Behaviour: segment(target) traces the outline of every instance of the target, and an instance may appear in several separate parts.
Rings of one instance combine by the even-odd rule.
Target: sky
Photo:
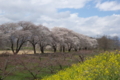
[[[64,27],[79,33],[93,37],[104,35],[112,36],[116,36],[120,37],[120,0],[0,0],[0,24],[11,22],[26,21],[30,21],[36,25],[41,24],[51,29],[51,28],[56,27]]]

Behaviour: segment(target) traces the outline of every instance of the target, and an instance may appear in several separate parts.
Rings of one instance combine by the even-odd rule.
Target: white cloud
[[[93,17],[83,18],[78,16],[78,13],[71,13],[68,11],[62,12],[58,12],[57,9],[60,8],[75,8],[75,9],[84,7],[85,6],[87,2],[92,1],[90,0],[58,0],[60,1],[56,0],[7,0],[5,3],[5,0],[0,0],[0,13],[2,13],[2,15],[0,15],[0,24],[7,22],[27,21],[30,21],[36,24],[42,24],[50,28],[57,26],[60,27],[65,27],[67,28],[78,32],[84,34],[91,36],[93,36],[105,34],[111,35],[117,33],[119,36],[120,34],[119,29],[120,31],[120,29],[118,25],[120,25],[120,15],[116,15],[116,14],[109,16],[104,17],[92,16]],[[100,5],[99,3],[98,8]]]
[[[120,3],[119,3],[116,1],[108,1],[101,3],[99,2],[97,3],[96,8],[99,8],[100,10],[107,11],[113,11],[120,10]]]
[[[80,8],[84,7],[87,2],[91,0],[73,0],[75,1],[71,0],[58,0],[60,1],[56,0],[31,0],[32,3],[36,4],[43,5],[47,6],[49,3],[49,7],[58,8],[77,8],[75,9]]]
[[[0,23],[11,22],[13,21],[1,15],[0,16]]]
[[[112,37],[116,36],[120,36],[119,35],[118,33],[114,33],[109,35]]]
[[[43,16],[56,18],[60,19],[58,18],[65,18],[70,16],[70,12],[68,11],[59,13],[58,14],[57,9],[66,8],[80,8],[84,7],[86,3],[90,1],[91,0],[73,0],[75,1],[71,0],[58,0],[60,1],[56,0],[10,0],[4,1],[6,0],[0,0],[0,12],[2,11],[5,13],[3,14],[4,16],[5,17],[9,19],[18,21],[22,20],[26,20],[33,21],[36,19],[37,22],[40,18],[43,18]]]
[[[49,23],[48,21],[47,24],[43,24],[50,27],[58,26],[62,27],[66,27],[67,28],[78,32],[84,34],[91,36],[103,35],[107,34],[105,35],[111,35],[115,33],[118,33],[120,36],[120,31],[119,33],[120,27],[119,29],[120,22],[119,24],[120,20],[120,15],[115,15],[115,14],[110,16],[102,17],[95,16],[86,18],[81,18],[76,15],[78,14],[71,14],[70,17],[63,19],[58,19],[60,20],[54,19],[54,21]]]
[[[81,8],[85,6],[86,3],[90,1],[91,0],[73,0],[75,1],[71,0],[58,0],[60,1],[56,0],[11,0],[3,1],[5,0],[0,0],[0,9],[10,10],[11,12],[11,10],[14,11],[20,11],[18,12],[22,11],[26,11],[24,10],[31,11],[43,11],[41,12],[47,11],[51,11],[49,12],[54,11],[56,10],[54,9],[61,8],[77,8],[75,9],[80,8]]]

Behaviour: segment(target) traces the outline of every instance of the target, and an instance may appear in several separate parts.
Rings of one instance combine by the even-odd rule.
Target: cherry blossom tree
[[[57,50],[57,48],[59,40],[58,41],[57,35],[52,32],[51,33],[50,38],[51,36],[50,41],[50,45],[53,49],[55,53]]]
[[[37,35],[38,37],[38,43],[42,54],[43,52],[44,54],[44,48],[45,50],[46,46],[50,44],[50,37],[51,33],[49,29],[46,27],[42,25],[38,25],[39,29],[37,30],[39,30]]]
[[[28,40],[32,45],[33,49],[35,55],[36,53],[36,44],[37,44],[39,40],[38,41],[38,36],[37,36],[39,31],[39,27],[32,23],[27,21],[21,21],[19,22],[18,23],[20,27],[21,25],[22,30],[27,31],[25,30],[29,30],[31,34],[29,36]]]
[[[25,42],[28,40],[30,33],[29,31],[25,31],[20,30],[13,32],[9,37],[10,42],[11,46],[11,49],[14,55],[18,54],[18,53]]]
[[[25,21],[21,21],[17,23],[7,23],[0,25],[0,44],[4,45],[9,46],[8,43],[10,44],[10,48],[11,48],[14,54],[18,54],[19,51],[25,42],[29,42],[32,46],[34,51],[34,54],[36,54],[36,45],[38,44],[40,48],[42,54],[43,53],[44,53],[45,48],[49,45],[53,48],[54,52],[56,52],[59,47],[60,51],[61,52],[65,52],[67,49],[69,52],[74,49],[76,51],[77,51],[83,48],[85,49],[90,48],[90,49],[92,48],[96,48],[98,45],[98,43],[96,39],[88,37],[88,36],[75,32],[66,28],[58,27],[54,27],[51,31],[46,27],[42,25],[36,25],[31,22]],[[1,49],[1,45],[0,47]]]
[[[0,26],[0,43],[2,47],[2,48],[6,49],[4,48],[9,47],[9,43],[8,40],[9,42],[9,37],[11,34],[12,33],[17,30],[18,26],[16,23],[5,23],[1,25]]]
[[[32,23],[27,21],[21,21],[19,22],[18,23],[18,24],[21,28],[23,30],[30,30],[34,27],[32,26],[36,26]]]
[[[65,52],[65,48],[66,46],[65,41],[65,37],[66,37],[68,33],[66,28],[55,27],[52,29],[53,35],[54,33],[57,37],[59,45],[60,51],[61,53],[62,51]]]

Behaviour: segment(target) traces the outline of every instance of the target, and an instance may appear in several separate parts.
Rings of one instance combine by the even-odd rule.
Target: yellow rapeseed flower
[[[120,51],[116,50],[115,52],[108,52],[102,53],[98,55],[93,58],[90,58],[83,63],[73,64],[71,68],[67,68],[66,70],[58,72],[58,73],[49,77],[42,79],[43,80],[120,80]]]

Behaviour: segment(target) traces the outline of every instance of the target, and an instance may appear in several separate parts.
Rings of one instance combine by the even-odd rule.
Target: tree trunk
[[[14,55],[17,55],[19,53],[15,52],[14,51]]]
[[[14,51],[14,45],[12,39],[11,41],[11,49],[14,55],[15,52]]]
[[[79,52],[81,49],[82,48],[79,48]]]
[[[40,47],[41,53],[44,54],[44,47]]]
[[[85,50],[87,50],[87,47],[85,47]]]
[[[36,53],[36,45],[34,44],[32,44],[34,52],[35,55]]]
[[[22,42],[19,47],[17,47],[15,54],[16,56],[20,50],[22,46],[25,42]]]
[[[63,46],[63,52],[65,52],[65,46]]]
[[[55,53],[57,49],[55,48],[57,47],[52,48],[54,49],[54,53]]]
[[[60,46],[60,52],[62,52],[62,46]]]
[[[68,51],[69,53],[71,50],[71,48],[69,48]]]
[[[77,48],[75,48],[74,49],[77,53]]]

